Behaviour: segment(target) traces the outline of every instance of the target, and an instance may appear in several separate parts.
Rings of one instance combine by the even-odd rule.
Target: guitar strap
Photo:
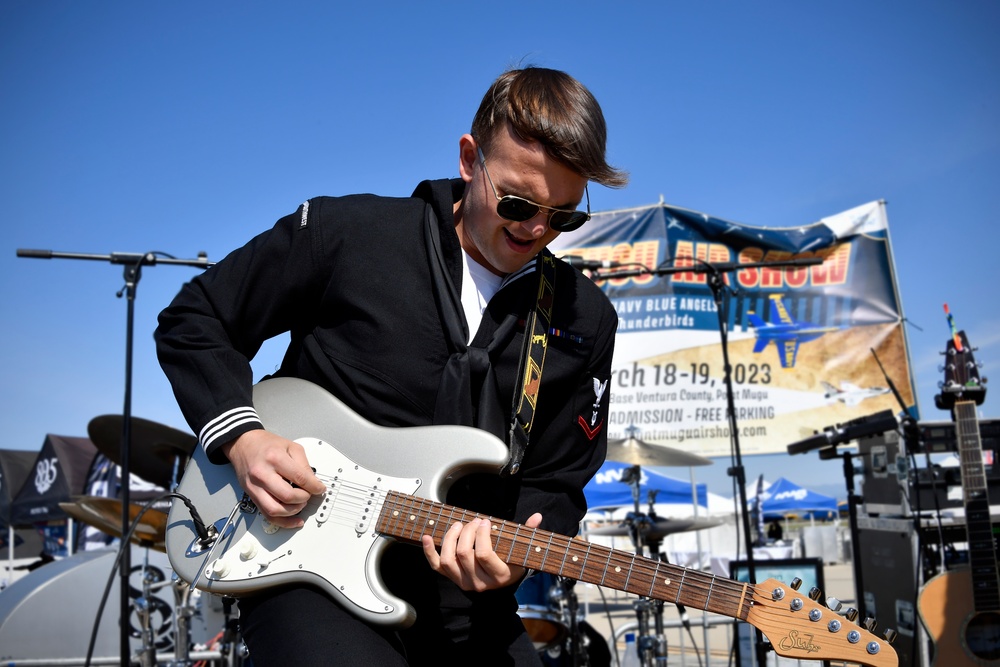
[[[529,312],[525,325],[518,385],[520,391],[515,393],[512,418],[508,440],[511,456],[501,471],[501,475],[514,475],[518,473],[528,446],[546,353],[555,293],[555,267],[553,254],[543,250],[536,257],[536,272],[539,277],[535,307]]]

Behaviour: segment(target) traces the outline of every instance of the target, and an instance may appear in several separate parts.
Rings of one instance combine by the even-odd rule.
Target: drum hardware
[[[640,489],[641,471],[639,465],[634,465],[623,474],[622,481],[631,485],[634,507],[634,511],[628,514],[623,524],[634,545],[636,554],[644,556],[648,548],[650,556],[666,561],[665,555],[659,548],[665,536],[671,533],[712,527],[721,523],[714,520],[693,518],[671,526],[670,521],[662,519],[655,514],[656,490],[648,490],[649,513],[642,513],[640,505]],[[667,643],[663,620],[664,602],[639,596],[634,605],[638,633],[636,642],[641,664],[646,667],[666,664],[667,654]],[[677,605],[683,617],[687,615],[681,605]]]
[[[611,667],[611,655],[604,637],[595,629],[582,619],[575,589],[576,580],[539,572],[528,579],[516,593],[521,607],[518,612],[529,636],[547,667]],[[543,604],[524,604],[527,602],[540,602]]]
[[[171,581],[175,603],[174,626],[174,640],[175,658],[174,665],[187,665],[190,657],[190,627],[191,619],[195,612],[194,608],[189,604],[190,590],[185,582],[174,574]]]
[[[138,631],[133,630],[132,635],[141,640],[141,647],[134,656],[142,667],[155,667],[163,656],[156,651],[164,647],[158,644],[153,618],[157,611],[169,610],[171,606],[154,596],[155,592],[168,586],[173,588],[173,660],[169,664],[176,667],[183,667],[191,663],[191,620],[199,611],[192,603],[192,589],[174,573],[166,580],[149,566],[149,550],[165,553],[165,531],[167,520],[167,513],[148,506],[157,501],[153,500],[145,504],[130,503],[129,512],[131,522],[128,533],[128,542],[144,548],[142,571],[142,589],[131,596],[131,608],[138,621]],[[120,539],[122,535],[117,517],[123,514],[121,500],[92,496],[74,496],[72,502],[60,503],[60,507],[72,517]],[[218,635],[223,637],[226,656],[238,642],[237,623],[230,620],[231,602],[224,606],[226,610],[225,625]],[[204,529],[208,540],[210,531],[202,526],[199,535]],[[178,495],[171,493],[159,497],[164,498]],[[189,499],[181,498],[188,505]]]
[[[598,635],[599,641],[595,641],[596,631],[584,622],[580,614],[578,597],[575,592],[575,580],[560,577],[557,586],[553,588],[552,595],[553,601],[562,611],[562,617],[568,628],[567,636],[563,643],[564,664],[574,667],[610,667],[610,654],[602,637]]]

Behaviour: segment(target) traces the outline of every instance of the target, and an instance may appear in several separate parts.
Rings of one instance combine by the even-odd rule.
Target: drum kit
[[[528,578],[518,589],[519,614],[528,633],[546,664],[555,667],[609,667],[623,662],[610,657],[617,635],[608,641],[584,619],[575,590],[575,580],[539,572]],[[625,439],[609,441],[606,459],[630,465],[620,480],[631,487],[634,508],[623,520],[613,525],[585,529],[585,536],[629,537],[638,555],[666,561],[666,555],[659,550],[664,538],[672,534],[720,526],[719,520],[695,517],[681,519],[658,517],[654,509],[656,491],[649,491],[649,512],[640,511],[641,466],[689,467],[713,464],[710,459],[670,447],[651,445],[631,435]],[[634,604],[640,665],[666,664],[667,650],[663,619],[664,602],[639,597]]]
[[[121,559],[118,545],[79,552],[35,569],[5,589],[0,597],[0,660],[20,664],[110,664],[119,662],[121,610],[115,605],[121,585],[114,573]],[[226,600],[194,591],[172,573],[166,553],[165,540],[167,513],[163,508],[132,501],[129,506],[130,529],[128,550],[132,564],[128,579],[130,605],[127,622],[133,661],[145,667],[161,664],[174,666],[242,664],[245,654],[232,605]],[[131,426],[134,448],[129,465],[136,476],[162,489],[174,487],[197,442],[193,435],[150,421],[133,417]],[[58,505],[70,517],[111,537],[123,539],[121,500],[98,496],[77,496]],[[122,416],[110,415],[95,418],[88,426],[88,435],[99,451],[115,463],[119,463]],[[133,497],[158,497],[163,491],[132,493]]]

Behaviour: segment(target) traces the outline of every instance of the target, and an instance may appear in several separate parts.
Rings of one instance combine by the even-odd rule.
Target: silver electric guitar
[[[419,544],[422,535],[430,535],[438,545],[450,525],[486,517],[492,521],[495,551],[505,562],[634,594],[706,610],[749,622],[767,635],[779,656],[815,660],[842,660],[878,667],[895,667],[898,658],[888,642],[817,602],[814,598],[772,578],[757,585],[738,582],[504,520],[487,517],[441,503],[452,483],[463,475],[479,471],[498,472],[509,454],[504,443],[482,430],[459,426],[384,428],[369,423],[323,389],[300,379],[274,378],[255,386],[254,405],[266,429],[303,444],[310,462],[328,489],[300,513],[306,524],[300,529],[280,529],[263,518],[239,487],[231,466],[210,464],[199,447],[186,469],[177,492],[189,498],[210,529],[208,538],[202,538],[186,505],[175,502],[167,518],[166,545],[169,562],[179,577],[205,592],[239,596],[274,586],[298,582],[319,586],[347,609],[369,623],[405,627],[416,619],[413,608],[386,588],[379,570],[380,555],[393,540]]]

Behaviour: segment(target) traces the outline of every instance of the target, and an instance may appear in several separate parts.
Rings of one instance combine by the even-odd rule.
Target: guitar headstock
[[[980,377],[978,364],[973,355],[973,349],[969,344],[964,331],[958,331],[948,342],[944,355],[946,360],[943,366],[944,379],[940,386],[942,392],[935,397],[936,406],[943,410],[952,410],[957,401],[973,401],[978,405],[984,401],[986,392],[985,379]]]
[[[889,641],[896,636],[894,631],[886,631],[886,638],[875,637],[875,621],[866,621],[866,628],[855,624],[857,612],[849,609],[844,616],[816,601],[822,594],[815,588],[806,595],[775,579],[768,579],[754,586],[753,605],[746,620],[766,635],[776,653],[782,657],[807,660],[832,660],[858,663],[872,667],[897,667],[898,659]]]

